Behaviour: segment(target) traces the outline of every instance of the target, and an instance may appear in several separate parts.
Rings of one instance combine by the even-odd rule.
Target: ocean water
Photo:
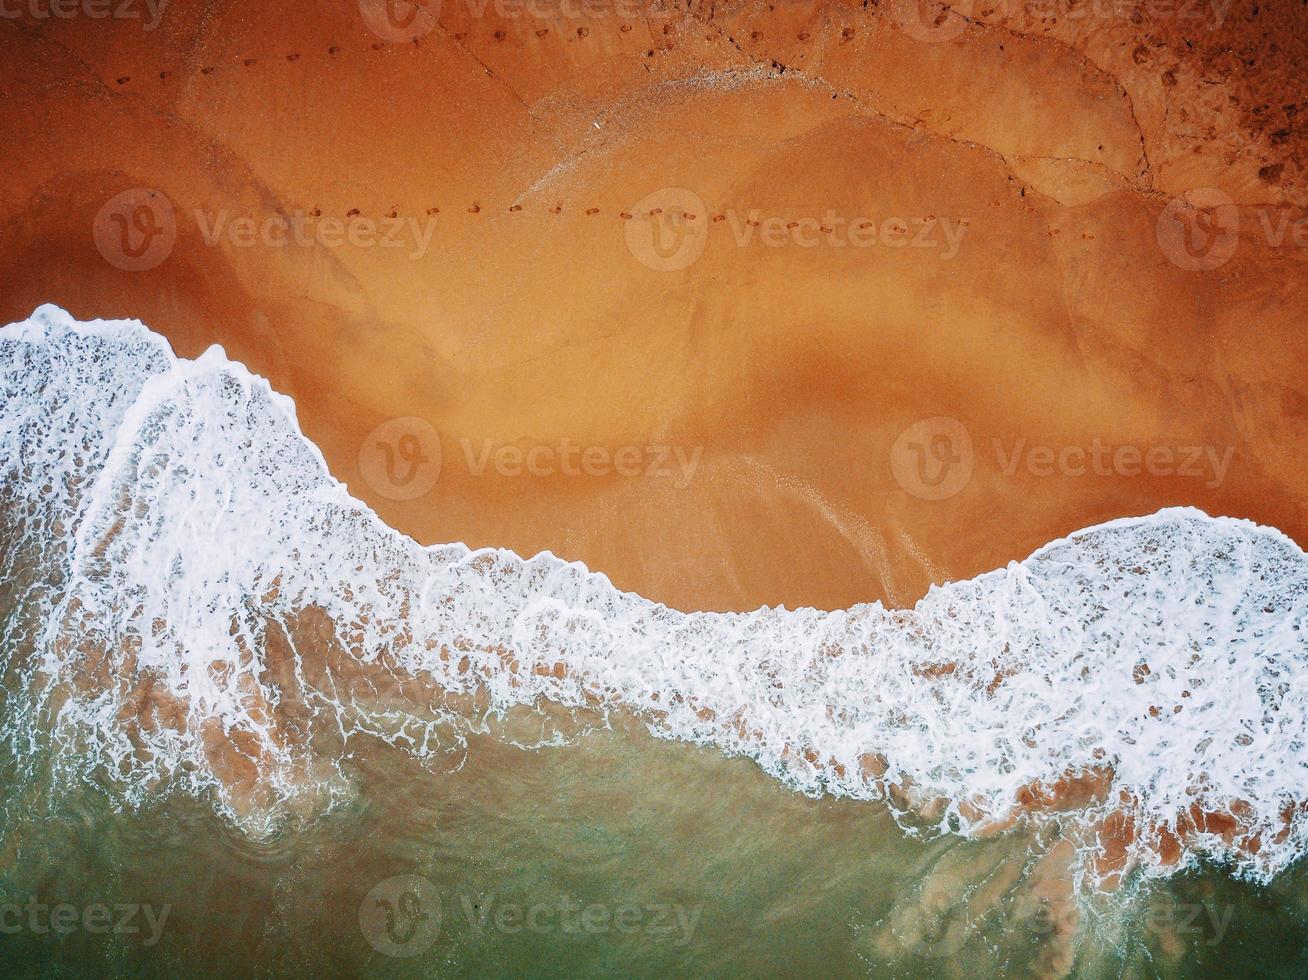
[[[349,495],[298,429],[293,404],[215,348],[193,361],[176,358],[163,339],[135,321],[80,323],[49,306],[0,331],[0,675],[0,953],[7,973],[352,971],[393,975],[712,973],[1195,975],[1217,970],[1301,976],[1308,951],[1301,858],[1307,838],[1308,557],[1277,530],[1179,508],[1086,529],[991,574],[935,588],[913,608],[683,613],[615,589],[603,575],[552,556],[415,544]]]

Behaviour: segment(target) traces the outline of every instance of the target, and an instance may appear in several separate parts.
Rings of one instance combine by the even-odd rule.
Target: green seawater
[[[181,976],[582,977],[635,976],[1109,977],[1308,976],[1308,873],[1297,867],[1265,887],[1238,882],[1213,867],[1127,888],[1117,895],[1064,902],[1041,897],[1039,854],[1046,845],[1017,832],[990,841],[921,840],[904,833],[881,804],[805,798],[782,787],[749,761],[650,737],[635,724],[620,722],[561,746],[525,751],[488,736],[473,742],[465,765],[455,772],[429,773],[403,753],[381,745],[346,761],[352,791],[348,804],[254,842],[216,816],[207,800],[178,797],[137,811],[120,809],[101,786],[50,794],[39,776],[16,780],[12,758],[5,761],[0,849],[0,974],[15,977]]]

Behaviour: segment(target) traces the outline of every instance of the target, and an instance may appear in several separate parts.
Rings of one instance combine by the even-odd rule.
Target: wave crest
[[[1135,863],[1161,874],[1203,853],[1265,880],[1299,857],[1306,843],[1302,774],[1307,763],[1308,559],[1292,541],[1273,530],[1184,508],[1088,528],[974,580],[935,587],[910,611],[870,603],[843,610],[765,608],[749,613],[683,613],[615,589],[605,577],[546,553],[526,559],[504,550],[421,546],[387,526],[331,476],[319,450],[300,433],[292,403],[214,347],[194,361],[174,357],[165,342],[135,321],[78,323],[49,305],[0,332],[0,544],[7,619],[0,662],[7,683],[0,729],[18,759],[41,738],[62,746],[56,768],[65,778],[100,778],[134,806],[168,792],[211,793],[226,815],[257,832],[296,808],[315,813],[346,789],[342,760],[356,738],[380,738],[432,764],[464,752],[466,735],[514,708],[603,714],[614,708],[635,712],[653,732],[748,756],[797,791],[888,801],[909,832],[986,835],[1020,820],[1072,820],[1090,867],[1106,878]]]

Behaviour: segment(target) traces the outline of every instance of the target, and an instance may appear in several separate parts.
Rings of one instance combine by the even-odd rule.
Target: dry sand
[[[301,422],[340,478],[390,522],[426,542],[457,540],[580,559],[626,588],[689,610],[913,601],[933,582],[976,575],[1086,524],[1181,503],[1274,525],[1308,544],[1305,256],[1292,231],[1308,200],[1300,106],[1308,32],[1302,6],[1283,2],[1212,7],[965,6],[922,19],[898,4],[695,4],[691,12],[510,17],[449,0],[416,43],[383,41],[348,1],[326,10],[217,2],[167,8],[154,31],[142,19],[0,18],[0,321],[18,320],[49,300],[82,317],[138,316],[191,357],[215,342],[297,400]],[[674,476],[471,474],[464,449],[558,447],[672,446],[699,463],[687,482]],[[444,465],[429,493],[401,501],[360,470],[376,425],[414,415],[439,431]],[[177,239],[155,268],[130,272],[95,242],[96,217],[117,193],[149,187],[168,199]],[[206,243],[214,223],[294,215],[402,223],[398,247]],[[737,244],[756,218],[901,221],[936,247],[798,245]],[[683,269],[653,269],[632,222],[654,223],[647,198],[671,187],[692,192],[703,253]],[[970,480],[942,500],[912,478],[915,446],[932,452],[931,429],[895,442],[916,421],[955,418],[972,441]],[[1217,211],[1224,253],[1190,262],[1157,229],[1172,199],[1214,188],[1235,203]],[[1129,451],[1112,473],[1077,475],[1076,449],[1155,451],[1154,475],[1135,475]],[[1025,454],[1010,474],[1006,458],[1047,446],[1055,473]],[[952,256],[940,221],[963,231]]]

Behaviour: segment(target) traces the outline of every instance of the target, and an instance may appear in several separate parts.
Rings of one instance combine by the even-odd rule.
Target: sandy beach
[[[690,2],[615,0],[351,0],[313,8],[221,0],[17,0],[0,6],[0,945],[0,962],[20,973],[452,975],[1295,975],[1308,955],[1307,871],[1308,671],[1308,287],[1308,141],[1303,124],[1308,15],[1293,2]]]
[[[17,321],[48,300],[81,317],[136,316],[165,334],[184,357],[217,343],[295,399],[301,424],[351,490],[420,542],[460,541],[581,560],[623,587],[683,609],[750,609],[766,603],[834,608],[872,599],[908,606],[931,585],[997,568],[1078,527],[1182,503],[1271,525],[1308,542],[1308,496],[1300,460],[1308,430],[1300,384],[1307,350],[1302,214],[1308,192],[1290,88],[1305,37],[1290,6],[1231,7],[1216,29],[1177,17],[1038,17],[1016,6],[936,21],[842,4],[723,7],[535,16],[451,3],[400,28],[363,17],[355,4],[312,14],[223,4],[167,11],[158,24],[45,17],[0,20],[0,120],[8,137],[0,217],[0,319]],[[419,451],[426,492],[367,472],[385,439]],[[1195,256],[1168,230],[1194,220],[1184,194],[1213,209],[1217,250]],[[1256,77],[1232,62],[1232,45],[1259,65]]]

